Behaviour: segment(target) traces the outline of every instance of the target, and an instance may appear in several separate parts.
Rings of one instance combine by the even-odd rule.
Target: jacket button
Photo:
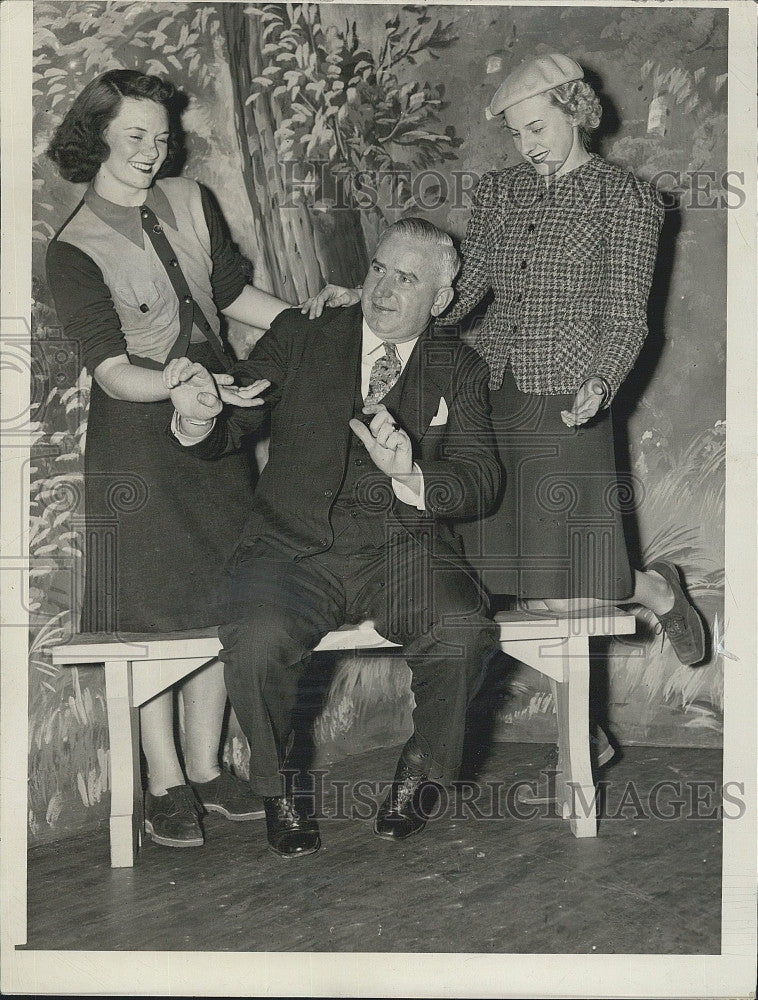
[[[360,458],[356,458],[355,461],[355,465],[358,466],[362,466],[363,462],[364,461]]]
[[[153,232],[159,235],[162,231],[162,227],[157,224],[153,226]]]
[[[328,498],[332,497],[334,492],[330,489],[326,489],[325,491],[324,489],[324,496]]]
[[[169,265],[173,267],[178,267],[178,261],[176,258],[173,258],[169,261]]]
[[[185,295],[182,300],[185,304],[191,304],[193,300],[191,295]]]

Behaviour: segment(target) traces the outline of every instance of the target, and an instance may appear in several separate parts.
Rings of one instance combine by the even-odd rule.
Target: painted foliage
[[[35,3],[33,309],[36,444],[32,461],[31,528],[30,783],[29,822],[32,839],[45,839],[103,815],[108,787],[107,728],[99,670],[52,668],[47,649],[72,629],[81,586],[81,477],[89,386],[75,347],[61,336],[44,275],[45,245],[81,198],[82,188],[60,180],[43,154],[53,129],[86,81],[119,65],[168,76],[188,95],[186,173],[211,187],[260,285],[295,303],[327,281],[360,282],[380,226],[410,212],[425,215],[458,237],[464,234],[474,185],[484,171],[516,162],[517,155],[498,123],[487,120],[483,112],[499,80],[524,57],[556,50],[568,51],[584,65],[605,106],[598,151],[657,184],[669,204],[650,306],[650,337],[618,403],[620,464],[635,476],[637,509],[629,524],[631,548],[639,564],[666,557],[679,564],[714,634],[710,662],[695,670],[682,667],[654,635],[652,620],[643,622],[633,643],[613,643],[593,670],[612,730],[619,740],[712,745],[720,739],[723,649],[728,649],[728,624],[723,621],[724,414],[726,213],[740,198],[738,178],[728,176],[726,158],[726,12],[718,10],[506,7],[102,2]],[[374,658],[340,662],[314,733],[323,757],[401,740],[408,729],[411,703],[403,661]],[[491,701],[500,738],[548,739],[552,732],[552,699],[537,677],[524,668],[505,679]],[[235,349],[244,355],[259,334],[239,327],[230,332]],[[246,767],[245,748],[233,732],[226,753],[241,770]]]

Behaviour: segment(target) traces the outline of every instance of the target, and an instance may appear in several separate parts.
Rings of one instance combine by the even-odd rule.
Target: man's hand
[[[407,475],[413,471],[412,445],[409,437],[402,429],[398,428],[391,414],[382,403],[365,406],[362,412],[374,415],[368,427],[356,418],[350,420],[349,425],[356,435],[361,439],[375,464],[381,471],[394,478]]]
[[[186,357],[171,360],[163,372],[163,380],[170,393],[174,406],[181,415],[189,419],[210,420],[220,412],[223,403],[249,408],[262,405],[264,401],[260,396],[270,385],[270,380],[260,379],[245,387],[235,387],[233,376],[225,373],[211,375],[200,363],[193,363]]]
[[[360,301],[361,295],[360,289],[353,289],[331,284],[327,284],[320,292],[300,304],[301,314],[308,314],[309,320],[320,316],[325,305],[331,308],[350,306]]]
[[[587,422],[596,415],[602,403],[605,392],[602,380],[598,378],[590,378],[582,384],[575,397],[571,411],[561,411],[561,418],[567,427],[577,427]]]

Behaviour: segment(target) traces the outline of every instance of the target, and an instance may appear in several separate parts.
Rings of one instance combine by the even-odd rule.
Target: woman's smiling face
[[[504,113],[506,127],[519,153],[542,176],[559,176],[576,166],[586,155],[579,139],[577,127],[569,116],[549,98],[546,93],[533,96],[507,109]]]
[[[144,199],[144,192],[150,187],[167,156],[169,132],[167,110],[156,101],[124,98],[118,113],[104,130],[103,137],[110,150],[109,156],[100,166],[95,182],[96,190],[101,196],[118,204],[127,205],[141,204]]]

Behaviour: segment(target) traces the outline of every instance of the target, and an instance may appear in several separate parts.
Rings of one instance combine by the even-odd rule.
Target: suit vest
[[[362,549],[383,547],[387,541],[387,532],[390,525],[398,525],[392,511],[396,499],[390,478],[376,467],[361,440],[352,430],[344,478],[329,515],[334,537],[334,547],[354,552]],[[365,423],[367,415],[362,413],[364,402],[361,392],[361,374],[359,366],[356,376],[353,393],[354,397],[353,416]],[[391,411],[394,403],[399,401],[406,370],[406,364],[397,382],[382,401]]]

